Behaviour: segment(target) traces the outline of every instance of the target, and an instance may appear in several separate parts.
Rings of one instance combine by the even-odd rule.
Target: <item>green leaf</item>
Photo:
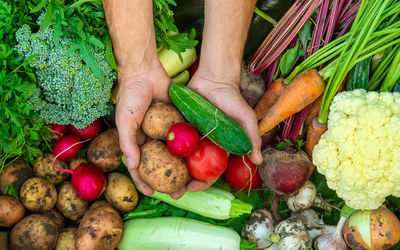
[[[240,244],[240,250],[252,250],[256,248],[257,248],[257,244],[253,242],[248,241],[243,239],[241,239]]]
[[[98,47],[99,48],[104,49],[105,47],[103,43],[98,39],[95,37],[91,35],[89,35],[88,38],[88,42],[89,42],[94,45]]]
[[[304,53],[307,51],[307,46],[309,42],[312,38],[311,33],[311,22],[309,19],[304,25],[300,31],[299,32],[299,36],[301,44],[302,44]]]
[[[31,13],[35,13],[39,11],[44,7],[45,7],[47,0],[41,0],[37,6],[30,11]]]
[[[59,45],[59,43],[61,35],[61,16],[62,15],[58,14],[57,13],[55,22],[54,27],[54,31],[53,36],[54,34],[54,42],[56,47],[60,46]]]
[[[91,69],[95,76],[102,80],[104,79],[104,76],[97,64],[95,60],[90,51],[88,43],[85,41],[81,40],[79,47],[80,52],[84,61],[89,67]]]
[[[106,41],[105,42],[105,53],[106,59],[114,70],[118,71],[118,68],[115,60],[114,53],[113,53],[111,40],[107,37]]]
[[[20,200],[19,194],[17,190],[15,189],[11,183],[12,182],[8,182],[8,183],[5,188],[4,193],[4,194],[9,195],[13,197],[18,200]]]
[[[52,0],[48,6],[46,14],[41,24],[40,29],[41,31],[49,27],[53,18],[53,3]]]
[[[286,75],[293,67],[299,56],[299,50],[300,44],[298,43],[295,47],[286,51],[282,56],[279,63],[279,68],[283,75]]]

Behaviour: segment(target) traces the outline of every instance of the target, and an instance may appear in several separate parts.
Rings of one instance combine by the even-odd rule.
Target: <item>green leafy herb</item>
[[[9,195],[17,199],[18,200],[20,200],[19,194],[18,192],[11,183],[12,182],[8,182],[8,183],[5,188],[4,190],[4,194]]]
[[[284,148],[290,146],[294,147],[298,150],[302,150],[301,149],[304,145],[305,143],[303,139],[298,140],[297,139],[295,143],[292,142],[288,139],[284,139],[284,141],[279,143],[277,146],[279,148]]]

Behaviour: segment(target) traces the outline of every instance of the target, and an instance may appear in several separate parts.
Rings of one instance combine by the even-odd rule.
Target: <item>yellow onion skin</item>
[[[347,245],[352,249],[382,250],[391,248],[398,244],[400,240],[400,222],[396,216],[391,211],[384,207],[382,207],[375,210],[357,211],[352,214],[347,221],[343,229],[343,235]]]

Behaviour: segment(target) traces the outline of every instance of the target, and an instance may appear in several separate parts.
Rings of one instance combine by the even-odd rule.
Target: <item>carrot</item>
[[[311,123],[314,117],[316,117],[318,115],[320,108],[323,96],[321,95],[317,100],[312,103],[308,114],[307,115],[305,122],[305,126],[309,126]]]
[[[315,69],[311,69],[302,73],[291,82],[284,90],[276,102],[268,111],[266,115],[259,123],[259,133],[261,136],[289,117],[305,108],[313,102],[324,92],[325,84],[322,78]]]
[[[284,85],[283,79],[278,79],[274,81],[273,81],[268,89],[265,93],[262,98],[257,104],[255,108],[255,112],[257,117],[257,120],[261,120],[265,116],[268,111],[274,104],[282,93],[285,88],[285,83]]]
[[[316,115],[312,120],[312,121],[308,129],[306,141],[305,150],[311,161],[312,162],[312,153],[315,146],[319,141],[322,135],[327,129],[327,128],[326,124],[322,124],[318,121],[318,117]],[[315,167],[313,164],[311,164],[310,172],[310,176],[313,171]]]

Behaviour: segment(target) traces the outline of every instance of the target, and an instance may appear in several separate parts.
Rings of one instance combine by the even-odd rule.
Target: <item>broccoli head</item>
[[[34,95],[29,99],[33,110],[39,113],[39,116],[48,123],[67,124],[72,124],[78,128],[83,128],[87,126],[96,119],[110,113],[112,107],[110,101],[111,89],[116,78],[116,73],[106,59],[105,49],[94,46],[89,43],[89,51],[104,76],[100,78],[96,76],[82,58],[81,53],[77,50],[72,49],[78,37],[71,35],[62,35],[56,47],[54,40],[54,29],[50,27],[33,33],[28,25],[24,25],[16,32],[16,38],[18,43],[15,48],[18,53],[25,58],[30,58],[28,65],[35,69],[37,81],[37,90]]]

